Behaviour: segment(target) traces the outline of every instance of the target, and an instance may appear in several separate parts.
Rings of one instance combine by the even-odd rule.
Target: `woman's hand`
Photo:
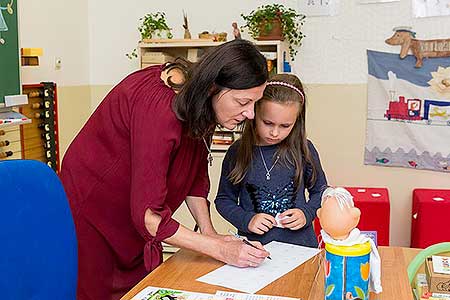
[[[294,209],[289,209],[284,212],[280,214],[280,219],[284,218],[281,222],[282,226],[291,230],[297,230],[302,228],[306,223],[306,218],[304,213],[301,209],[297,208],[292,208]]]
[[[256,248],[250,246],[243,243],[242,241],[231,236],[229,236],[229,241],[223,241],[223,245],[220,249],[220,256],[218,259],[228,264],[233,265],[239,267],[255,267],[259,266],[270,253],[266,251],[260,242],[256,242],[252,241],[251,242]]]
[[[248,228],[249,231],[257,234],[262,235],[270,230],[275,224],[276,226],[276,221],[274,217],[268,214],[262,213],[258,213],[251,219],[249,223]]]

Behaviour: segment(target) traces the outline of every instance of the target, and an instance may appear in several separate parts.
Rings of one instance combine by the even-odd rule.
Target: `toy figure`
[[[241,35],[240,31],[236,22],[233,22],[232,24],[233,30],[233,34],[236,40],[237,39],[241,39]]]
[[[356,227],[359,222],[361,212],[358,208],[354,207],[353,198],[349,192],[343,188],[328,188],[322,196],[322,203],[321,208],[318,209],[317,213],[322,229],[332,238],[336,240],[345,240],[349,235],[352,230]]]
[[[381,275],[381,264],[379,255],[376,247],[372,239],[361,233],[356,227],[359,221],[361,212],[358,208],[354,207],[353,198],[351,194],[344,188],[330,188],[325,190],[322,196],[322,204],[317,213],[322,228],[321,232],[322,238],[325,243],[325,293],[326,299],[332,300],[351,299],[368,299],[370,290],[379,294],[382,290],[380,277]]]
[[[187,15],[183,10],[183,16],[184,22],[183,26],[184,30],[184,39],[191,39],[191,34],[188,27],[188,22]]]
[[[418,68],[422,67],[424,58],[441,57],[450,57],[450,39],[419,40],[415,38],[417,33],[413,31],[411,27],[400,26],[402,27],[396,27],[393,29],[394,33],[391,37],[385,40],[386,43],[390,45],[401,45],[400,58],[403,59],[408,55],[409,49],[415,57],[416,61],[415,67]]]

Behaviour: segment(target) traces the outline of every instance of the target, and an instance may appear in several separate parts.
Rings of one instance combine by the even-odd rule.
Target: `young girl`
[[[255,119],[246,121],[242,138],[232,145],[224,158],[219,188],[215,202],[218,212],[238,229],[238,233],[246,236],[250,240],[256,240],[264,244],[274,241],[284,242],[312,247],[317,247],[317,239],[312,227],[312,222],[321,203],[321,195],[327,186],[326,178],[321,166],[318,153],[311,142],[306,139],[305,120],[305,96],[301,82],[295,75],[280,74],[272,77],[267,84],[262,99],[255,104],[256,115]],[[305,196],[305,188],[309,193],[309,202]]]

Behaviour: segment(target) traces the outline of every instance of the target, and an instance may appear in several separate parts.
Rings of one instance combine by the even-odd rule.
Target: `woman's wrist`
[[[204,228],[200,228],[200,230],[201,234],[213,237],[217,235],[217,233],[215,229],[211,226],[208,226]]]
[[[223,256],[221,251],[219,251],[225,247],[226,247],[225,242],[224,240],[217,238],[213,236],[205,236],[208,240],[205,241],[205,245],[206,247],[202,249],[203,254],[205,254],[218,260],[224,261],[223,260]]]

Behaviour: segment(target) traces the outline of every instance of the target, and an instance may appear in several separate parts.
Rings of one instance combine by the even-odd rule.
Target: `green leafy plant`
[[[141,23],[138,29],[141,35],[141,39],[148,39],[152,38],[155,33],[157,37],[161,37],[164,32],[170,40],[173,36],[169,27],[166,22],[166,17],[164,12],[157,12],[155,13],[150,13],[139,19]]]
[[[154,38],[152,37],[156,36],[161,38],[165,35],[169,39],[173,38],[173,34],[171,32],[171,28],[167,25],[165,13],[163,12],[157,12],[153,13],[149,13],[139,19],[140,25],[138,26],[138,30],[141,36],[141,40]],[[137,49],[133,49],[132,53],[127,53],[126,56],[130,59],[136,58],[138,57],[137,53]]]
[[[306,16],[302,14],[298,14],[294,9],[288,8],[281,4],[270,4],[266,5],[263,5],[252,11],[247,15],[241,13],[241,16],[247,24],[241,26],[241,30],[247,30],[253,38],[258,38],[261,34],[262,29],[265,33],[269,33],[272,29],[274,20],[278,19],[280,22],[283,36],[289,45],[289,51],[291,59],[293,60],[298,51],[298,47],[301,46],[302,39],[306,36],[301,32],[301,28],[304,24]]]

